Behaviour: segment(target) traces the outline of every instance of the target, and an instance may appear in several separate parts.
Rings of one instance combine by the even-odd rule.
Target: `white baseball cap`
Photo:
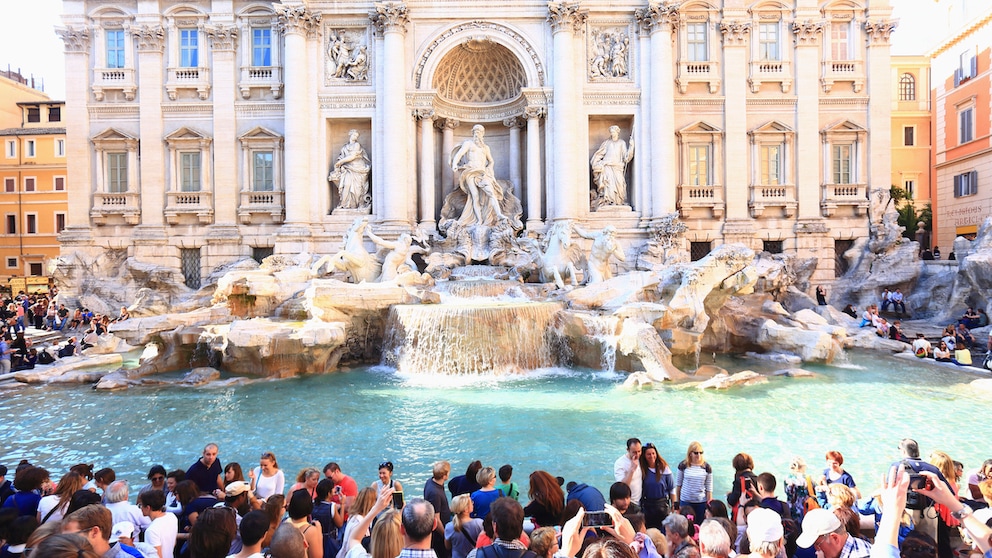
[[[841,528],[842,524],[832,511],[820,508],[808,511],[802,522],[801,533],[797,540],[797,545],[802,548],[808,548],[812,546],[820,536],[834,532]]]
[[[783,538],[784,532],[780,515],[773,510],[759,507],[752,510],[747,516],[747,527],[746,531],[748,539],[751,543],[770,542],[776,542]]]

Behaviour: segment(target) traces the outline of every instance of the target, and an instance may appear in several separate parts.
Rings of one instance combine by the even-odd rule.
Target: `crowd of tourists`
[[[702,444],[693,441],[677,464],[666,461],[653,444],[630,438],[612,470],[615,480],[606,493],[580,480],[569,481],[541,469],[528,474],[526,493],[509,464],[495,468],[473,460],[463,474],[452,477],[449,461],[436,462],[422,489],[403,489],[389,460],[379,464],[377,479],[363,489],[334,462],[300,471],[291,487],[273,452],[262,453],[257,464],[245,469],[233,462],[222,467],[217,444],[207,444],[198,460],[184,470],[155,465],[148,470],[148,483],[134,490],[111,469],[77,464],[53,483],[53,475],[42,467],[22,461],[9,481],[7,467],[0,465],[0,558],[182,558],[736,558],[939,558],[992,557],[992,458],[970,472],[944,452],[934,451],[923,461],[917,442],[906,438],[899,443],[900,452],[878,488],[859,485],[845,468],[840,451],[826,451],[823,471],[808,471],[803,458],[793,458],[787,474],[758,473],[753,459],[745,452],[733,456],[732,491],[718,498],[713,495],[714,475],[727,465],[707,462]]]

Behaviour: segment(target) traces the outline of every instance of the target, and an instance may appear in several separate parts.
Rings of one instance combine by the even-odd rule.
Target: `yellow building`
[[[66,141],[63,120],[64,101],[50,101],[46,95],[5,77],[0,77],[0,124],[5,125],[0,131],[0,207],[0,273],[4,286],[11,277],[46,275],[47,262],[60,254],[57,236],[65,226],[67,213]]]
[[[931,176],[932,138],[932,119],[930,109],[930,59],[925,56],[891,56],[892,87],[891,132],[892,158],[892,184],[906,190],[909,194],[918,211],[934,199]]]

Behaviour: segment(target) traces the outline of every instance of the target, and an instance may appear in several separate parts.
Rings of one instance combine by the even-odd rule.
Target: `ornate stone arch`
[[[506,48],[517,57],[527,77],[525,87],[544,87],[546,83],[546,72],[538,51],[522,33],[508,26],[491,21],[475,20],[461,23],[443,30],[431,38],[418,56],[418,61],[415,67],[414,84],[417,89],[428,89],[432,87],[434,75],[445,56],[453,49],[466,42],[474,39],[491,41]]]

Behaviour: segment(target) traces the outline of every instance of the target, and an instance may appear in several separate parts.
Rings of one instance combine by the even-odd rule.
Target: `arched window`
[[[912,101],[916,100],[916,90],[915,79],[913,75],[909,73],[905,73],[900,77],[899,86],[899,101]]]

